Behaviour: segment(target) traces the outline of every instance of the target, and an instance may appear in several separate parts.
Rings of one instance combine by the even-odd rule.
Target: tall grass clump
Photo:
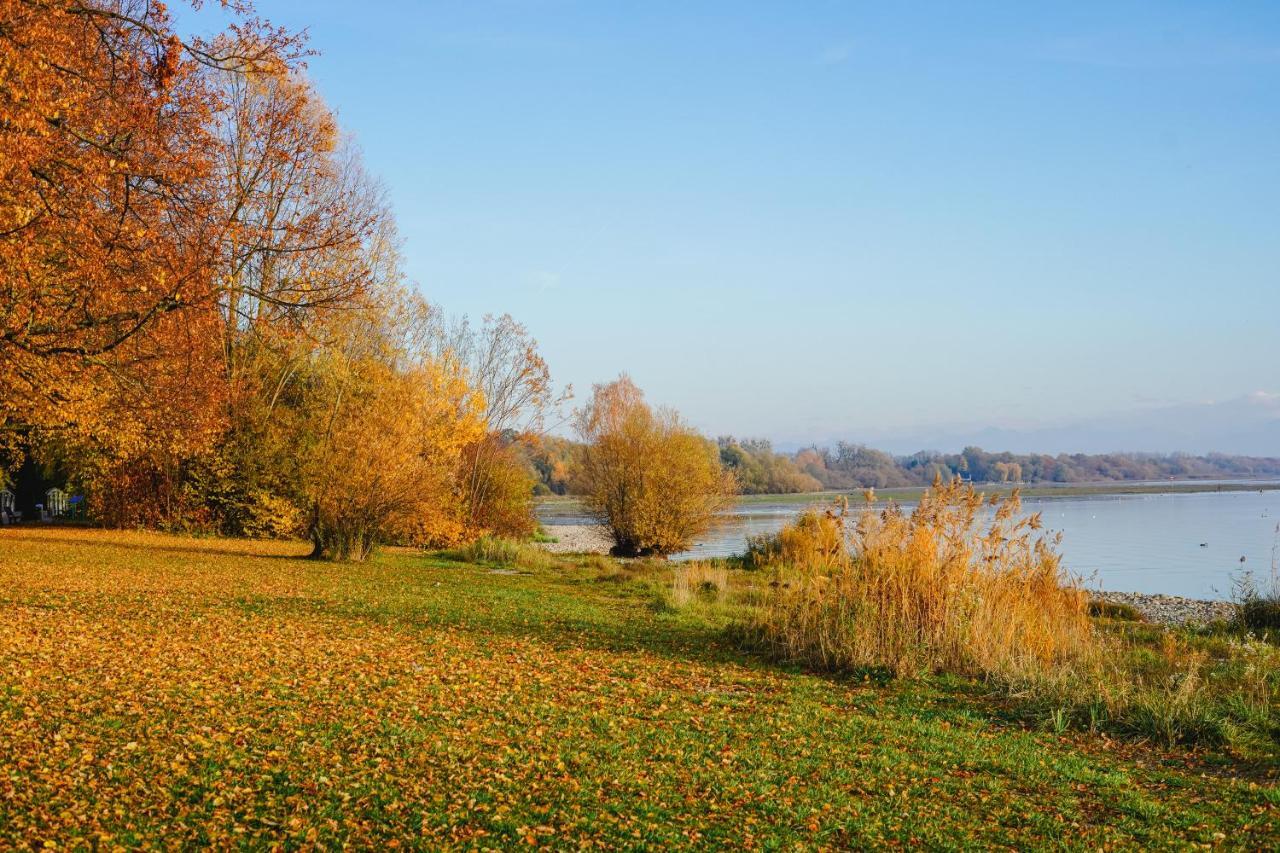
[[[728,589],[728,570],[724,565],[699,561],[688,561],[674,567],[670,598],[672,605],[678,608],[686,607],[695,600],[714,598]]]
[[[827,511],[810,510],[760,551],[776,572],[771,593],[758,611],[756,633],[777,656],[827,670],[886,668],[902,677],[940,671],[996,677],[1014,682],[1039,681],[1097,653],[1086,594],[1062,571],[1055,540],[1040,534],[1039,515],[1020,517],[1018,495],[989,501],[959,480],[933,484],[910,515],[895,505],[878,511],[869,506],[853,520],[843,504]]]
[[[535,545],[500,537],[483,536],[458,551],[459,557],[467,562],[488,564],[503,568],[545,569],[553,565],[553,558],[543,549]]]
[[[824,511],[814,508],[802,512],[795,521],[773,534],[750,537],[742,562],[745,568],[765,568],[773,566],[801,566],[813,569],[844,565],[848,558],[848,543],[845,530],[845,523],[848,512],[847,501],[841,497],[833,510]]]
[[[1247,574],[1237,583],[1237,622],[1246,629],[1256,631],[1280,631],[1280,523],[1277,523],[1273,544],[1269,577],[1260,583],[1252,574]]]
[[[1118,638],[1107,644],[1105,657],[1079,679],[1070,693],[1064,692],[1056,698],[1062,707],[1074,704],[1077,711],[1084,709],[1107,727],[1172,746],[1179,743],[1227,745],[1247,753],[1280,757],[1280,650],[1248,633],[1217,635],[1199,630],[1161,630],[1153,642],[1138,637]]]

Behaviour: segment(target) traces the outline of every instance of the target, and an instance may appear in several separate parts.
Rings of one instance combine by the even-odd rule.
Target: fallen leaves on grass
[[[722,650],[703,655],[668,640],[688,629],[603,585],[546,575],[493,577],[469,566],[393,554],[369,566],[334,566],[291,559],[298,546],[192,540],[137,534],[25,532],[0,539],[0,845],[42,843],[107,847],[319,845],[464,847],[557,846],[827,846],[1047,842],[1110,844],[1211,839],[1216,831],[1261,846],[1275,837],[1276,804],[1265,788],[1089,755],[1048,734],[995,727],[957,696],[859,685],[778,670]]]

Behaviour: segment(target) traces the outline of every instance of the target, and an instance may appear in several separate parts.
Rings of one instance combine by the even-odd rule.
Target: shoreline
[[[612,539],[602,525],[593,524],[546,524],[543,528],[549,536],[553,537],[558,541],[537,543],[539,547],[553,554],[597,554],[608,555],[613,544]]]
[[[1039,482],[1030,484],[974,483],[976,490],[986,494],[1009,494],[1016,488],[1023,499],[1176,494],[1202,494],[1259,491],[1280,491],[1280,478],[1229,481],[1207,480],[1139,481],[1109,481],[1086,483],[1053,483]],[[738,504],[748,506],[759,503],[796,504],[823,504],[839,498],[849,498],[852,505],[862,505],[865,490],[861,489],[791,493],[741,494],[734,497]],[[535,506],[545,509],[547,518],[576,514],[581,510],[581,499],[573,494],[536,497]],[[916,501],[928,486],[901,486],[875,489],[876,505],[889,501]]]
[[[1237,604],[1227,601],[1190,598],[1172,595],[1098,590],[1086,590],[1094,599],[1133,607],[1150,623],[1170,626],[1194,624],[1204,625],[1216,621],[1229,621],[1235,616]]]
[[[1230,620],[1235,614],[1236,605],[1228,601],[1191,598],[1173,595],[1088,589],[1089,595],[1094,599],[1133,607],[1150,623],[1171,626],[1190,624],[1205,624],[1219,620]],[[548,533],[556,538],[557,542],[538,543],[540,547],[554,554],[586,554],[607,555],[613,542],[601,526],[593,524],[554,524],[545,526]]]

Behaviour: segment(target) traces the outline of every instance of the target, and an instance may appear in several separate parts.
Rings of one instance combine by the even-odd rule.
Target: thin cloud
[[[542,293],[559,288],[561,283],[562,278],[560,274],[554,271],[542,270],[533,270],[528,275],[530,282],[535,289]]]
[[[507,32],[450,32],[437,37],[436,42],[450,47],[496,53],[512,52],[529,53],[561,53],[570,48],[572,43],[563,39],[525,33]]]
[[[854,47],[853,42],[842,42],[828,47],[819,54],[816,61],[819,66],[831,66],[843,64],[853,57]]]
[[[1280,44],[1252,42],[1239,39],[1214,39],[1174,32],[1159,34],[1136,34],[1102,33],[1061,37],[1043,44],[1037,52],[1039,57],[1052,62],[1104,68],[1144,70],[1209,67],[1250,66],[1280,64]]]

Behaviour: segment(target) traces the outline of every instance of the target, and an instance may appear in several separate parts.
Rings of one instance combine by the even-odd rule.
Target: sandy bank
[[[602,526],[591,524],[559,524],[557,525],[547,525],[545,529],[548,535],[557,539],[557,542],[541,543],[541,547],[552,553],[575,553],[608,554],[613,544],[612,538]]]

